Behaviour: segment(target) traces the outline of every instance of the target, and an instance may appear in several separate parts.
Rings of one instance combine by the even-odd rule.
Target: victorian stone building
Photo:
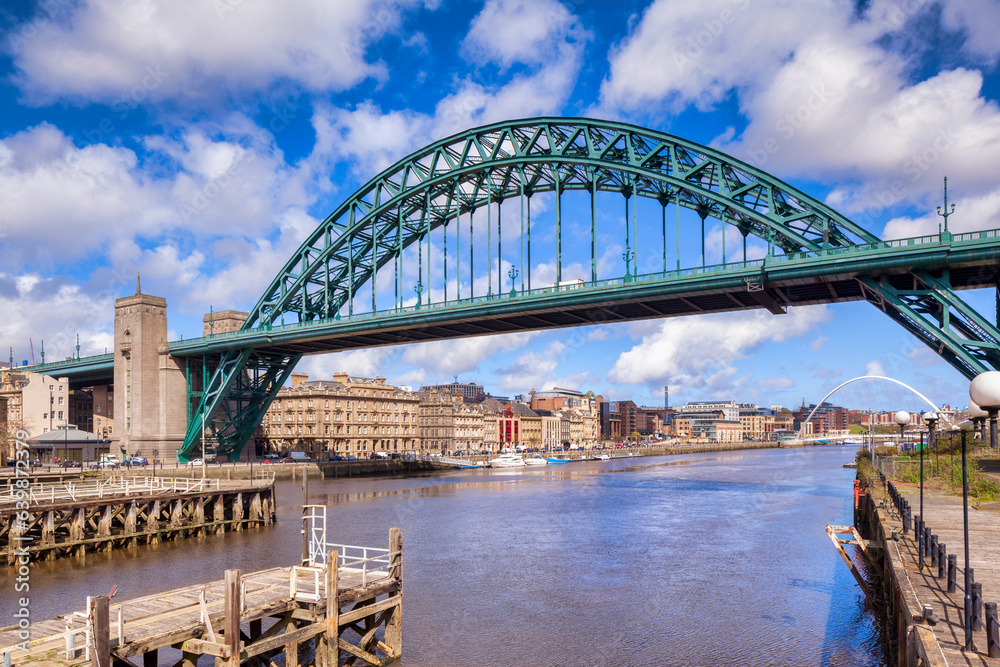
[[[387,384],[385,377],[367,378],[351,376],[345,373],[335,374],[332,380],[310,381],[305,373],[292,373],[292,386],[281,390],[265,415],[260,428],[260,450],[282,454],[292,451],[301,451],[316,459],[325,459],[334,456],[370,456],[375,452],[402,453],[421,449],[418,425],[418,399],[415,394]]]

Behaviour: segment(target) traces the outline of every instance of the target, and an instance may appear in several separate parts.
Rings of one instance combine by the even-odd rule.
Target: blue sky
[[[141,272],[145,292],[167,297],[172,338],[200,336],[202,315],[210,309],[248,309],[302,240],[325,216],[379,170],[435,139],[484,123],[538,115],[579,115],[633,122],[708,144],[758,166],[828,203],[885,239],[937,232],[942,176],[949,176],[954,232],[1000,227],[1000,78],[995,70],[1000,49],[1000,4],[983,0],[874,0],[867,2],[744,0],[587,2],[583,1],[321,0],[280,3],[249,0],[49,0],[41,3],[8,1],[0,11],[0,309],[0,342],[19,362],[44,340],[48,359],[70,356],[79,333],[82,354],[103,352],[110,344],[113,300],[133,292],[136,272]],[[757,311],[369,350],[304,359],[299,368],[318,378],[342,370],[411,385],[473,379],[500,395],[564,385],[660,405],[663,384],[671,384],[671,402],[723,398],[789,405],[817,399],[838,383],[866,372],[892,375],[942,403],[965,404],[968,385],[959,374],[865,302],[800,308],[781,318]],[[613,274],[624,243],[610,232],[602,241],[603,271]],[[963,296],[992,318],[993,292],[963,292]],[[543,238],[551,207],[542,196],[532,204]],[[708,261],[721,259],[722,232],[710,226]],[[532,270],[540,281],[552,267],[542,252]],[[732,253],[740,236],[732,230],[725,235]]]

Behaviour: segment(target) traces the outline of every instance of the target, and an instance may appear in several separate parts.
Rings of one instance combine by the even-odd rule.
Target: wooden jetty
[[[30,639],[23,639],[15,626],[0,629],[0,648],[6,664],[40,667],[67,667],[86,664],[94,667],[137,666],[155,666],[192,667],[212,661],[219,666],[249,665],[271,667],[275,658],[284,653],[285,667],[336,667],[343,656],[347,665],[358,664],[381,666],[402,655],[402,537],[398,528],[390,529],[388,549],[331,544],[312,538],[309,555],[301,565],[245,573],[229,569],[222,580],[115,603],[106,596],[88,598],[85,610],[30,625]]]
[[[86,483],[34,484],[18,487],[13,479],[0,494],[0,553],[5,554],[9,565],[17,559],[50,560],[65,556],[81,556],[90,551],[107,551],[191,536],[215,534],[270,525],[276,520],[274,479],[237,481],[118,477]]]

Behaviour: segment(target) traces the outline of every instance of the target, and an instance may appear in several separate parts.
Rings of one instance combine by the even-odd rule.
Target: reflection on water
[[[839,467],[853,457],[853,448],[812,448],[593,462],[517,470],[469,471],[414,477],[310,480],[310,502],[328,505],[331,541],[385,547],[390,526],[401,526],[404,539],[405,609],[403,665],[812,665],[883,665],[879,627],[825,533],[825,524],[851,522],[851,471]],[[32,571],[32,614],[42,619],[83,606],[84,597],[119,585],[119,595],[128,597],[219,578],[226,567],[250,570],[295,562],[300,552],[300,488],[289,482],[279,483],[279,524],[269,529],[164,544],[157,547],[38,564]],[[10,618],[14,595],[0,595],[2,611]],[[13,578],[5,571],[1,590],[13,591]]]

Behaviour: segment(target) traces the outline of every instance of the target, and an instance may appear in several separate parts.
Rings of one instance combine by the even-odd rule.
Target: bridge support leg
[[[936,277],[925,271],[914,271],[906,277],[911,285],[906,288],[899,288],[900,278],[894,275],[892,282],[887,276],[877,281],[870,278],[857,278],[866,299],[908,330],[919,340],[935,351],[970,380],[980,373],[1000,368],[1000,329],[959,297],[952,288],[947,276]]]

